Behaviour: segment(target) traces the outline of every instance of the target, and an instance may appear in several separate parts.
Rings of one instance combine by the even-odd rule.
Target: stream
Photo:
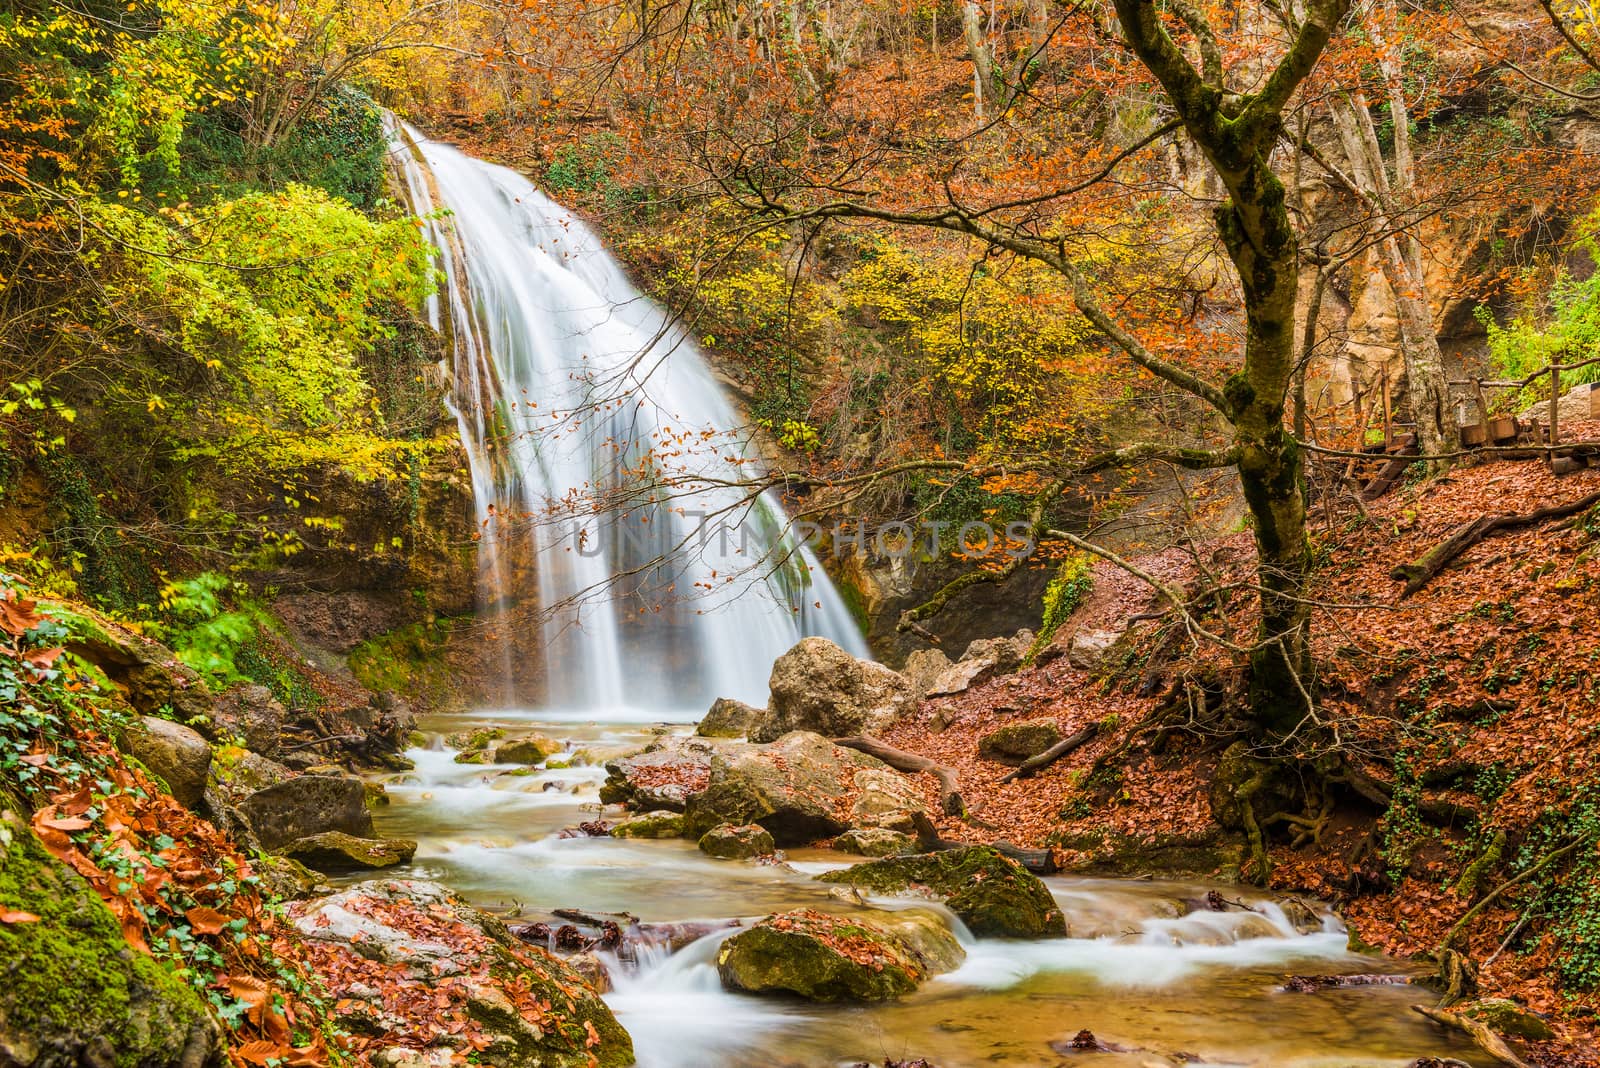
[[[1046,880],[1068,920],[1070,938],[1037,942],[975,940],[942,907],[911,901],[872,901],[868,907],[935,909],[953,927],[968,953],[966,964],[899,1002],[869,1006],[828,1006],[726,993],[713,966],[721,934],[710,934],[671,954],[663,948],[639,952],[637,963],[610,962],[615,989],[605,998],[633,1037],[641,1068],[811,1068],[921,1057],[942,1068],[985,1065],[1252,1066],[1279,1068],[1397,1068],[1427,1054],[1482,1064],[1482,1054],[1408,1011],[1422,993],[1406,986],[1365,986],[1291,995],[1280,988],[1286,973],[1400,972],[1405,965],[1349,953],[1341,926],[1330,913],[1321,932],[1299,935],[1276,905],[1235,886],[1223,890],[1256,910],[1191,911],[1209,887],[1199,883],[1055,877]],[[806,907],[846,914],[864,909],[811,876],[859,860],[823,850],[790,850],[787,865],[709,859],[690,842],[556,837],[561,829],[596,816],[603,760],[684,725],[601,723],[530,712],[498,711],[426,719],[431,746],[410,750],[416,771],[387,780],[391,803],[376,813],[380,834],[418,839],[417,859],[394,875],[441,880],[483,909],[542,920],[553,907],[631,913],[644,921],[753,920],[777,910]],[[551,770],[456,764],[441,736],[480,725],[540,731],[568,741],[568,753],[596,763]],[[1054,1051],[1083,1028],[1119,1052]]]

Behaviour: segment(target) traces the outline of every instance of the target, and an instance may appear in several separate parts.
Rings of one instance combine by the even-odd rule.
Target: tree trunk
[[[974,103],[975,115],[980,121],[986,117],[995,92],[993,78],[993,59],[983,24],[981,7],[975,0],[964,0],[961,6],[963,35],[974,66]]]

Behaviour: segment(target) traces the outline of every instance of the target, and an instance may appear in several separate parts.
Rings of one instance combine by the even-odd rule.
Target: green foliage
[[[272,484],[307,466],[334,465],[363,481],[386,473],[412,446],[386,438],[357,355],[390,330],[381,313],[392,304],[414,307],[426,296],[431,282],[422,241],[410,220],[375,223],[321,191],[293,184],[280,193],[254,193],[196,211],[169,209],[166,221],[113,205],[98,205],[90,215],[110,241],[94,254],[122,267],[105,284],[116,308],[138,308],[151,355],[138,372],[113,383],[104,401],[132,423],[141,409],[156,424],[174,461],[207,463],[238,479]]]
[[[624,191],[612,176],[628,149],[621,138],[609,131],[589,135],[574,143],[561,148],[546,168],[545,185],[553,194],[600,194],[608,200],[622,199]]]
[[[1487,307],[1480,306],[1475,313],[1487,331],[1491,360],[1498,374],[1520,380],[1552,362],[1570,362],[1600,352],[1600,270],[1578,281],[1564,267],[1558,269],[1545,301],[1530,301],[1504,326],[1497,324]],[[1600,261],[1600,209],[1596,209],[1577,227],[1575,245],[1594,261]],[[1563,390],[1585,383],[1600,382],[1600,363],[1562,374]],[[1548,382],[1537,382],[1530,386],[1521,401],[1528,403],[1548,398]]]
[[[1569,991],[1584,992],[1600,989],[1600,852],[1593,844],[1600,839],[1600,783],[1588,778],[1573,787],[1567,803],[1547,810],[1524,839],[1514,867],[1521,872],[1539,863],[1542,858],[1576,840],[1589,842],[1575,851],[1569,864],[1558,864],[1538,875],[1536,897],[1531,908],[1549,920],[1549,934],[1557,947],[1556,972],[1562,986]]]
[[[1073,613],[1093,587],[1092,559],[1085,553],[1072,553],[1062,560],[1055,575],[1046,586],[1043,597],[1043,615],[1038,633],[1025,658],[1031,664],[1041,651],[1049,645],[1058,629]]]
[[[264,614],[244,600],[248,593],[221,574],[206,572],[190,578],[169,583],[162,591],[160,603],[167,619],[145,626],[152,635],[171,644],[179,659],[216,684],[224,685],[244,677],[236,661],[239,652],[255,640],[266,620]],[[226,605],[226,597],[231,594],[245,607],[230,610]]]

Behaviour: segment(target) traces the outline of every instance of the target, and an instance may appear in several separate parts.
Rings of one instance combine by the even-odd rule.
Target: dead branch
[[[1052,746],[1043,752],[1029,759],[1016,769],[999,780],[999,784],[1006,784],[1016,780],[1030,777],[1069,754],[1095,737],[1100,729],[1097,721]]]
[[[955,769],[926,757],[893,747],[867,734],[833,739],[833,744],[867,754],[897,770],[911,774],[932,773],[939,782],[941,810],[946,816],[960,816],[966,814],[966,807],[960,793],[959,774]]]
[[[1600,491],[1570,503],[1550,506],[1521,515],[1508,513],[1486,515],[1465,524],[1447,539],[1430,549],[1414,562],[1396,567],[1391,574],[1392,579],[1407,582],[1401,597],[1408,597],[1421,589],[1436,575],[1465,551],[1491,535],[1581,513],[1600,502]]]

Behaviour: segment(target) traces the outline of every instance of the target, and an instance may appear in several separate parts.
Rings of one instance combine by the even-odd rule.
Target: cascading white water
[[[701,711],[719,695],[764,703],[770,664],[803,635],[824,635],[858,656],[867,651],[847,608],[808,548],[793,541],[781,503],[772,492],[753,494],[743,484],[759,471],[751,445],[700,352],[670,316],[634,288],[591,230],[515,172],[479,161],[395,123],[396,154],[413,204],[436,248],[448,283],[429,311],[450,339],[454,410],[469,451],[481,528],[480,583],[502,598],[516,577],[505,562],[514,550],[529,550],[534,559],[550,707],[590,714],[633,708],[659,718],[663,707]]]

